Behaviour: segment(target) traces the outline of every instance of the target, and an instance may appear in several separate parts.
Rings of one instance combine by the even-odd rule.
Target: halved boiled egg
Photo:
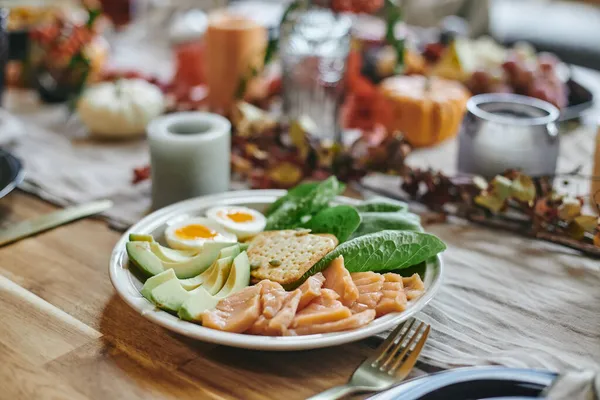
[[[237,238],[235,234],[228,232],[216,222],[207,218],[201,217],[195,217],[184,221],[170,225],[165,231],[165,238],[168,244],[171,248],[183,250],[202,250],[203,245],[209,241],[216,242],[237,243]]]
[[[266,219],[263,214],[251,208],[239,206],[223,206],[211,208],[207,212],[207,217],[215,221],[228,231],[233,233],[240,239],[246,239],[263,231],[266,225]]]

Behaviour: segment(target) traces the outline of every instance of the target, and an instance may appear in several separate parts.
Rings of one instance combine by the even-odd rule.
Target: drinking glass
[[[317,128],[312,133],[322,140],[340,141],[339,115],[344,92],[344,78],[346,62],[350,47],[350,36],[351,20],[349,16],[335,14],[328,9],[313,8],[306,11],[293,13],[281,30],[279,40],[282,66],[283,108],[284,115],[290,120],[308,116],[315,124]]]

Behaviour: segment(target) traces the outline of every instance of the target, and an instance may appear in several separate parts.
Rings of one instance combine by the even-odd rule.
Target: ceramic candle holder
[[[467,113],[464,119],[459,139],[458,168],[460,172],[480,175],[490,178],[509,169],[518,169],[529,175],[553,175],[556,169],[559,147],[559,135],[556,123],[559,116],[559,109],[544,101],[524,96],[509,94],[484,94],[472,97],[467,104]]]
[[[151,122],[147,128],[151,156],[152,204],[153,210],[176,202],[194,197],[227,191],[230,183],[230,138],[231,124],[227,119],[215,114],[199,112],[181,112],[158,118]]]

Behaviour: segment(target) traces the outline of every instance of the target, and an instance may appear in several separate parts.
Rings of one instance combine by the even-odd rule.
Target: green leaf
[[[340,205],[338,206],[325,208],[315,215],[306,225],[307,228],[311,229],[312,233],[327,233],[332,234],[337,237],[339,243],[345,242],[356,229],[360,225],[361,219],[360,215],[354,207],[346,205]]]
[[[341,255],[344,257],[344,266],[351,272],[398,270],[410,267],[425,261],[446,249],[446,245],[438,238],[431,234],[421,232],[401,231],[382,231],[352,239],[340,245],[317,263],[308,271],[296,285],[301,283],[309,277],[325,269],[333,259]]]
[[[345,186],[333,176],[316,185],[312,190],[308,191],[300,196],[287,198],[276,210],[267,215],[267,224],[265,230],[275,230],[290,229],[302,226],[304,217],[311,217],[324,208],[340,193],[344,190]]]
[[[374,198],[363,202],[355,208],[360,212],[387,212],[408,211],[408,203],[398,201],[382,197],[376,197]]]
[[[414,231],[422,232],[423,229],[420,223],[420,217],[415,214],[407,212],[370,212],[366,213],[361,213],[361,224],[354,233],[352,237],[357,237],[372,233],[379,232],[385,230]]]
[[[294,201],[299,198],[306,195],[316,188],[319,182],[308,182],[306,183],[302,183],[291,189],[290,189],[286,195],[278,199],[273,203],[269,206],[265,213],[266,217],[270,215],[278,209],[283,204],[290,201]]]

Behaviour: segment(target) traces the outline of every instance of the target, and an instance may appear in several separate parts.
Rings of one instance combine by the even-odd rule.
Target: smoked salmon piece
[[[265,280],[256,285],[261,287],[261,296],[260,300],[262,313],[248,331],[251,334],[266,334],[270,320],[280,311],[289,294],[283,288],[279,283],[267,280]]]
[[[410,300],[415,299],[419,297],[423,294],[425,289],[422,281],[419,275],[415,273],[410,277],[403,277],[402,280],[407,299]]]
[[[343,256],[336,257],[323,272],[325,279],[323,287],[334,290],[340,297],[342,304],[348,307],[352,306],[359,296],[359,292],[348,271],[345,267]]]
[[[383,295],[383,286],[385,279],[383,275],[373,272],[351,273],[352,279],[358,290],[359,294],[358,298],[351,308],[352,312],[356,313],[364,311],[368,309],[375,309],[377,305],[380,301]]]
[[[272,335],[281,335],[285,333],[295,317],[302,294],[301,290],[298,289],[288,294],[286,300],[281,309],[276,316],[271,319],[266,330],[267,334]]]
[[[321,289],[321,296],[312,301],[309,305],[297,313],[291,324],[291,328],[297,328],[303,326],[307,326],[331,322],[343,319],[352,315],[351,311],[338,300],[339,296],[337,293],[329,289]]]
[[[302,293],[298,307],[298,310],[301,310],[307,306],[311,301],[320,296],[321,292],[321,288],[325,280],[325,276],[320,272],[308,278],[299,288],[302,292]]]
[[[248,287],[221,300],[219,302],[214,310],[204,312],[202,316],[202,325],[214,329],[231,332],[240,333],[244,332],[250,328],[256,321],[261,313],[261,285],[256,285]]]
[[[301,335],[337,332],[359,328],[368,324],[375,318],[376,314],[375,310],[366,310],[362,312],[354,314],[346,318],[331,322],[304,326],[288,330],[286,334],[289,335]]]
[[[400,275],[393,273],[387,273],[382,275],[384,279],[382,287],[382,296],[375,308],[377,317],[393,312],[400,312],[406,310],[407,301],[407,297],[404,291],[403,283],[403,279]]]

